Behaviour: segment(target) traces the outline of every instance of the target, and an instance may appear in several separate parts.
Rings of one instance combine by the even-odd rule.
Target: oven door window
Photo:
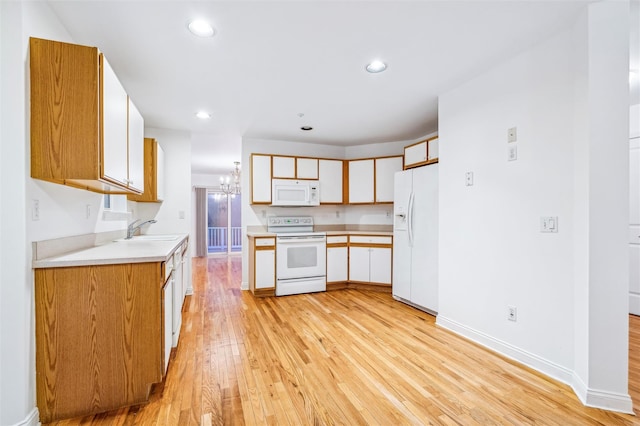
[[[291,247],[287,248],[287,253],[286,257],[288,269],[307,268],[315,268],[318,264],[318,247],[312,246],[307,246],[305,247]]]

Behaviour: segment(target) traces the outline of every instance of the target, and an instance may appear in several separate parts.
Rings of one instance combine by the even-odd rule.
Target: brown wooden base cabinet
[[[162,380],[164,370],[163,333],[163,306],[164,262],[35,269],[36,331],[36,366],[37,402],[41,422],[45,423],[61,419],[97,413],[144,402],[148,399],[151,385]]]

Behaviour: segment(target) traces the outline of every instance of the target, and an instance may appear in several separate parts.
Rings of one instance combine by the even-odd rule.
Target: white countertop
[[[186,234],[177,234],[173,240],[147,240],[143,239],[119,240],[52,257],[33,261],[33,268],[40,268],[63,267],[98,265],[114,264],[160,262],[167,261],[171,255],[184,241],[189,236]]]
[[[326,233],[327,236],[342,235],[363,235],[386,236],[393,236],[393,231],[370,231],[342,230],[337,231],[321,231]],[[248,238],[269,237],[274,237],[278,234],[264,231],[258,231],[256,232],[247,232]]]

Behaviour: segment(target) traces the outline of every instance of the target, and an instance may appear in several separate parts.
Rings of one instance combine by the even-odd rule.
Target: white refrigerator
[[[395,173],[394,180],[393,276],[392,285],[394,298],[434,314],[438,311],[438,163]]]

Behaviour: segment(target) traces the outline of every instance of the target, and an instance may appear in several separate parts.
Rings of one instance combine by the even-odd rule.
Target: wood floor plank
[[[281,297],[255,298],[248,292],[240,291],[241,259],[233,256],[228,258],[193,259],[193,294],[184,301],[180,343],[171,356],[169,370],[165,382],[153,385],[149,403],[97,415],[62,421],[56,425],[180,425],[333,425],[392,425],[415,424],[453,425],[640,425],[640,418],[584,407],[569,387],[436,326],[434,317],[396,301],[388,294],[349,289],[329,292]],[[629,393],[634,401],[640,401],[640,317],[629,316]],[[640,413],[637,402],[633,410]]]

